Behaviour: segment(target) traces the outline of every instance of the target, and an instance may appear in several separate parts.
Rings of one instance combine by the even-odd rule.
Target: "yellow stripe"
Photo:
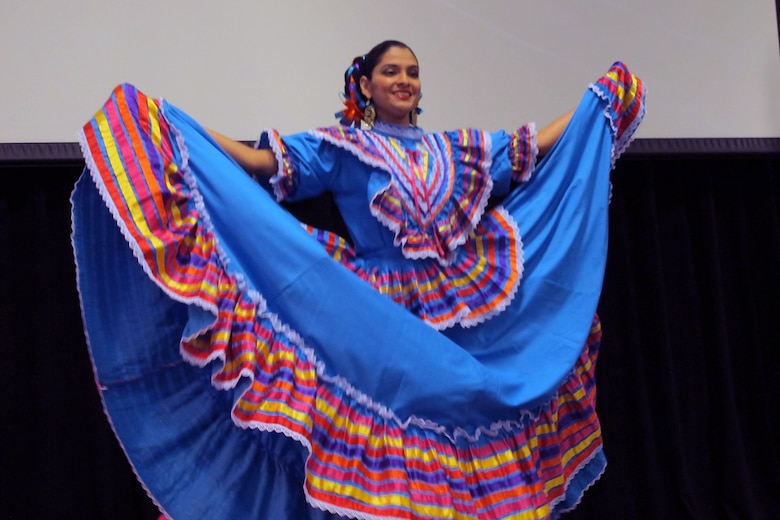
[[[427,151],[423,150],[422,153],[423,158],[422,173],[423,180],[427,182],[429,170],[430,159],[430,155]]]
[[[95,119],[98,125],[101,137],[104,143],[106,156],[110,164],[123,198],[126,202],[132,219],[142,235],[147,236],[155,249],[163,248],[163,244],[157,237],[152,234],[138,202],[127,172],[121,160],[117,144],[111,131],[110,125],[107,120],[103,111],[96,113]]]
[[[161,131],[159,123],[159,107],[151,98],[147,98],[147,107],[150,115],[149,119],[150,125],[149,132],[154,144],[159,147],[162,141]]]
[[[286,403],[278,401],[263,400],[258,409],[262,410],[264,412],[276,415],[282,415],[289,418],[291,420],[302,425],[310,432],[313,428],[313,421],[311,415],[305,412],[299,411],[287,405]]]
[[[579,442],[574,446],[562,454],[561,458],[562,462],[562,465],[566,466],[572,458],[576,457],[579,454],[586,448],[591,445],[594,441],[600,437],[601,433],[599,429],[597,429],[587,437]]]
[[[323,493],[349,497],[377,507],[393,506],[405,509],[410,509],[410,503],[409,498],[399,493],[383,494],[374,494],[366,493],[363,489],[340,480],[336,481],[325,478],[319,475],[308,472],[306,480],[312,487],[319,490]]]
[[[391,506],[411,511],[417,516],[427,518],[466,518],[456,513],[451,507],[416,503],[411,503],[408,496],[402,493],[379,494],[367,493],[360,487],[351,485],[340,480],[336,481],[324,478],[319,475],[308,473],[306,481],[313,487],[324,493],[351,498],[373,506],[379,508]]]
[[[119,147],[111,131],[111,126],[102,110],[96,114],[95,118],[101,138],[104,144],[106,157],[111,166],[117,185],[127,206],[133,222],[141,235],[145,237],[151,245],[156,269],[162,282],[168,287],[180,292],[188,293],[199,290],[209,293],[213,296],[217,294],[216,289],[211,287],[202,287],[200,282],[189,283],[175,282],[167,272],[165,258],[166,249],[165,244],[158,236],[152,233],[133,187],[130,177],[122,162]],[[162,142],[162,134],[159,122],[159,108],[153,100],[147,98],[147,104],[150,114],[150,124],[149,133],[156,146],[160,147]],[[177,171],[177,166],[171,161],[163,178],[170,191],[175,192],[174,186],[170,182],[170,173]],[[178,224],[185,224],[178,209],[174,206],[166,209],[174,209],[173,217]]]
[[[617,71],[611,71],[606,74],[615,84],[617,89],[616,94],[620,101],[623,107],[629,106],[633,101],[636,96],[637,90],[637,82],[633,80],[626,91],[624,82],[620,81]]]
[[[369,426],[361,424],[353,424],[345,417],[343,417],[337,413],[336,409],[332,407],[328,401],[324,399],[317,399],[316,404],[316,409],[331,418],[333,426],[346,431],[349,432],[350,436],[360,436],[367,439],[371,434],[373,432]]]
[[[483,458],[472,457],[471,462],[469,465],[471,472],[479,472],[490,471],[499,468],[508,464],[514,464],[518,456],[513,449],[505,449],[494,454]],[[526,448],[522,447],[520,452],[525,452]],[[526,456],[531,454],[525,453]]]

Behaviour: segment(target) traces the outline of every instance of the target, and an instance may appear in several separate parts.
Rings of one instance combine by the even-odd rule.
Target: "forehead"
[[[410,65],[417,66],[418,64],[417,60],[413,53],[409,49],[395,46],[388,49],[381,57],[376,66],[388,65],[391,64],[405,67]]]

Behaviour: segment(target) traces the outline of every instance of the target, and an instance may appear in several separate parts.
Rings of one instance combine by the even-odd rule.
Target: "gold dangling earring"
[[[370,98],[367,102],[366,108],[364,110],[363,120],[368,127],[372,128],[374,124],[376,116],[376,111]]]

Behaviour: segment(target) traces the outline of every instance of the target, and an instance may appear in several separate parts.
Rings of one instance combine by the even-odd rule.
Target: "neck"
[[[408,118],[399,118],[398,120],[394,120],[383,118],[377,118],[375,122],[381,122],[388,125],[399,126],[401,127],[410,126],[410,122]]]
[[[383,119],[376,119],[375,124],[404,128],[405,127],[409,127],[410,125],[408,121],[394,121]]]
[[[376,131],[383,134],[396,137],[403,137],[417,139],[421,138],[423,133],[422,129],[408,124],[399,125],[383,120],[377,120],[374,125],[372,130]]]

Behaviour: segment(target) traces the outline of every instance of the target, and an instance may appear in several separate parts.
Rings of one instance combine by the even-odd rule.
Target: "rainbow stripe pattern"
[[[519,183],[529,180],[534,171],[538,154],[538,150],[536,142],[536,130],[533,122],[520,127],[511,134],[511,144],[509,150],[510,162],[512,166],[512,180]]]
[[[490,159],[488,140],[483,132],[471,128],[440,134],[424,134],[412,149],[396,138],[348,127],[332,127],[313,130],[313,135],[353,154],[362,162],[375,167],[388,175],[387,185],[375,193],[368,202],[375,218],[394,233],[395,242],[405,257],[416,262],[368,262],[359,257],[343,239],[328,232],[309,229],[331,255],[374,287],[440,331],[457,324],[468,326],[483,322],[500,312],[510,304],[518,288],[523,272],[522,242],[514,219],[501,208],[484,214],[493,185],[489,172]],[[280,173],[272,180],[278,197],[294,192],[296,171],[289,161],[284,140],[275,132],[269,132],[280,163]],[[532,155],[521,158],[520,146],[530,147],[533,139],[529,128],[519,130],[513,146],[516,170],[524,175],[532,169]]]
[[[635,132],[644,117],[646,109],[644,83],[630,72],[627,66],[621,62],[615,62],[605,75],[590,85],[590,89],[603,99],[607,104],[604,112],[611,124],[615,141],[612,157],[614,163],[628,146],[633,138]]]
[[[279,319],[242,290],[240,282],[226,270],[224,254],[198,202],[197,188],[187,176],[187,151],[164,115],[164,105],[127,84],[118,86],[104,106],[82,131],[82,146],[90,173],[144,271],[170,298],[213,311],[214,321],[195,337],[183,339],[180,347],[185,360],[201,367],[215,360],[220,364],[211,381],[218,388],[233,388],[241,377],[252,380],[232,410],[232,420],[240,426],[257,430],[257,435],[286,435],[299,441],[311,452],[305,468],[305,494],[312,507],[358,519],[397,518],[549,518],[575,506],[582,492],[604,469],[600,428],[595,409],[595,365],[601,334],[597,318],[574,370],[547,404],[515,425],[490,428],[473,435],[452,436],[438,428],[415,422],[400,422],[390,413],[380,414],[362,398],[321,373],[298,334],[279,326]],[[593,87],[611,100],[618,139],[632,127],[631,114],[642,84],[626,89],[611,88],[612,75]],[[353,261],[342,244],[333,244],[334,257],[344,262]],[[490,228],[476,232],[488,237]],[[498,222],[499,234],[508,232]],[[401,279],[399,294],[407,281]]]
[[[457,325],[470,326],[484,321],[499,313],[511,302],[518,288],[523,272],[522,245],[514,219],[500,206],[486,213],[462,246],[455,251],[451,262],[443,266],[430,257],[411,262],[390,263],[367,262],[358,256],[351,245],[337,234],[307,226],[307,230],[323,245],[330,255],[380,292],[386,295],[438,330],[442,330]]]
[[[375,193],[370,202],[371,213],[395,234],[395,244],[400,247],[405,257],[412,259],[435,258],[444,266],[451,261],[451,254],[465,239],[482,216],[492,189],[492,180],[489,174],[490,156],[486,149],[486,139],[482,131],[467,129],[441,134],[425,134],[416,148],[407,148],[399,139],[349,127],[330,127],[313,130],[313,135],[351,152],[364,163],[385,171],[390,176],[387,186]]]

